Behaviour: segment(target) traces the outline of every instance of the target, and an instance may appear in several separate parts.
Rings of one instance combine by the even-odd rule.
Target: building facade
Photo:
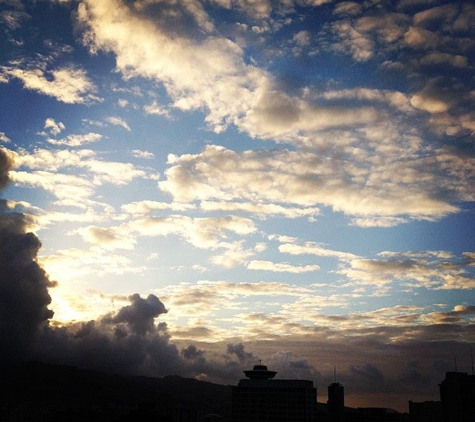
[[[475,422],[475,375],[470,375],[460,372],[447,372],[445,378],[440,385],[440,394],[444,418],[444,422]]]
[[[330,422],[341,422],[345,421],[344,393],[344,387],[339,383],[335,382],[328,385],[328,395],[327,406],[329,417]]]
[[[239,381],[238,386],[232,387],[232,422],[314,422],[316,418],[316,396],[317,392],[312,381],[304,380],[296,380],[272,379],[277,373],[273,371],[268,371],[264,365],[256,365],[253,370],[243,371],[248,378]]]

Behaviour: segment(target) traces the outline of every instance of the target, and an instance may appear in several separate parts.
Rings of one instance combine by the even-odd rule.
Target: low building
[[[409,401],[409,422],[443,422],[442,401],[433,401],[415,402]]]

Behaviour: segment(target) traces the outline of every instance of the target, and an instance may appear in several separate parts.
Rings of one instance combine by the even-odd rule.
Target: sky
[[[0,0],[0,341],[2,362],[34,359],[120,373],[159,376],[173,374],[235,386],[245,370],[262,361],[281,378],[311,379],[318,390],[318,401],[325,402],[327,385],[336,379],[344,385],[346,405],[390,407],[407,412],[408,401],[439,400],[438,385],[448,371],[471,372],[471,350],[475,345],[475,73],[475,7],[472,3],[429,0],[369,1],[293,0]]]

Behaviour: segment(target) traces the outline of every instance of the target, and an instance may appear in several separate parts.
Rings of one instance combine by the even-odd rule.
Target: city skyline
[[[251,367],[261,359],[285,378],[310,379],[320,388],[333,382],[335,364],[348,406],[361,407],[376,400],[384,407],[406,409],[408,397],[418,402],[437,398],[441,374],[455,369],[469,373],[475,340],[475,224],[474,95],[475,7],[469,2],[428,1],[234,0],[0,0],[0,219],[3,358],[30,358],[124,373],[157,376],[173,374],[227,384],[237,379],[242,367]]]

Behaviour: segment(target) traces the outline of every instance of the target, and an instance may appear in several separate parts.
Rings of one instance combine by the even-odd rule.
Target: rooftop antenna
[[[475,375],[474,370],[473,354],[472,348],[470,348],[471,360],[471,366],[472,372],[472,376]]]
[[[457,365],[457,360],[456,356],[454,356],[454,360],[455,372],[458,372]]]
[[[336,366],[335,364],[334,367],[334,383],[337,383],[336,367]]]

